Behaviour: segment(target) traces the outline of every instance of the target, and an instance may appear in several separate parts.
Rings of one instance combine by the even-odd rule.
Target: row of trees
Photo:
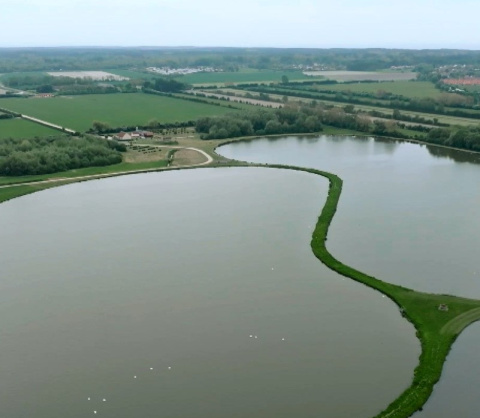
[[[202,139],[218,139],[256,135],[264,135],[288,133],[309,133],[318,132],[322,130],[321,118],[316,109],[308,106],[299,106],[293,105],[288,107],[272,110],[260,109],[242,113],[234,113],[216,117],[207,117],[197,120],[196,127],[196,131],[200,133]]]
[[[162,78],[156,78],[152,80],[148,80],[144,82],[143,86],[146,90],[150,89],[155,91],[171,93],[180,92],[190,87],[186,84],[178,81],[172,78],[160,77]]]
[[[94,137],[75,137],[60,136],[47,138],[21,139],[0,139],[0,175],[7,176],[15,176],[45,174],[92,166],[104,166],[118,163],[122,161],[121,151],[125,151],[124,145],[111,141],[102,140]]]
[[[309,105],[289,104],[283,108],[274,110],[260,109],[243,113],[234,113],[216,117],[208,117],[197,119],[196,129],[201,135],[201,139],[220,139],[247,136],[298,133],[312,133],[322,131],[322,125],[328,125],[374,135],[408,139],[420,139],[425,142],[476,151],[480,151],[480,127],[472,126],[468,127],[430,128],[423,125],[409,126],[389,120],[372,119],[365,115],[346,112],[344,108],[324,106],[313,102]],[[419,134],[406,133],[404,129],[418,131]]]
[[[328,93],[324,92],[320,92],[314,89],[300,88],[289,85],[289,87],[281,86],[273,86],[257,85],[259,86],[247,88],[251,91],[268,94],[285,95],[310,99],[315,100],[324,100],[361,105],[365,105],[404,110],[424,112],[454,116],[460,117],[475,118],[475,116],[469,108],[477,109],[472,104],[471,98],[459,99],[458,95],[454,95],[446,97],[441,95],[439,99],[429,98],[411,98],[395,95],[387,98],[371,97],[372,93],[333,92]]]
[[[437,128],[430,131],[427,136],[427,141],[431,143],[453,147],[475,151],[480,151],[480,127],[476,126],[468,126],[470,127],[454,128]]]

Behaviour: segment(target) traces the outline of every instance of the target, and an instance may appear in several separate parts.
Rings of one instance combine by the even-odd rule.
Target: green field
[[[179,81],[190,84],[219,84],[240,83],[263,82],[281,82],[282,76],[286,75],[290,81],[311,80],[312,78],[305,75],[300,71],[285,71],[263,70],[244,70],[235,72],[198,73],[176,77]]]
[[[9,79],[10,78],[31,76],[36,77],[49,75],[44,71],[31,71],[29,72],[17,72],[1,74],[0,77],[0,81],[4,81]]]
[[[0,107],[41,119],[82,132],[91,128],[94,120],[105,122],[113,127],[145,125],[153,118],[157,119],[160,123],[168,123],[194,120],[200,117],[217,115],[232,111],[231,108],[194,102],[168,97],[138,93],[126,94],[62,96],[46,99],[18,99],[14,98],[0,99]]]
[[[385,91],[385,92],[403,96],[410,98],[427,98],[425,97],[435,98],[439,97],[442,93],[440,90],[436,89],[433,83],[420,81],[396,81],[392,82],[362,83],[326,85],[317,86],[317,90],[322,91],[326,90],[337,91],[350,91],[354,93],[371,93],[375,94],[379,91]]]
[[[30,138],[37,137],[52,136],[60,134],[60,132],[32,122],[21,119],[6,119],[4,120],[0,120],[0,139],[9,138]]]

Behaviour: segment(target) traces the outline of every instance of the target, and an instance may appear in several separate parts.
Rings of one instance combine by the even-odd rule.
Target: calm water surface
[[[230,158],[259,162],[281,163],[317,168],[339,174],[344,180],[344,188],[339,207],[329,233],[328,245],[332,253],[341,260],[381,279],[420,290],[480,298],[480,265],[477,260],[480,246],[480,156],[476,154],[402,142],[349,137],[323,137],[287,138],[230,144],[219,149],[220,153]],[[477,366],[479,362],[480,324],[474,324],[462,333],[455,343],[447,360],[443,374],[423,412],[414,416],[444,418],[455,416],[470,418],[479,417],[480,401],[478,393],[480,371]]]
[[[138,175],[74,184],[19,198],[0,205],[0,325],[0,416],[12,418],[149,417],[367,417],[377,414],[409,384],[420,351],[412,326],[402,319],[392,302],[364,286],[343,278],[325,268],[312,254],[309,243],[315,221],[326,198],[327,181],[311,174],[259,168],[225,168]]]
[[[451,417],[478,418],[480,409],[480,400],[478,394],[478,389],[480,386],[480,376],[477,365],[480,364],[480,352],[478,348],[480,345],[480,323],[477,322],[468,327],[458,338],[454,344],[453,348],[445,364],[442,378],[435,387],[434,392],[421,413],[414,414],[415,418],[446,418]]]
[[[317,137],[266,139],[228,145],[220,148],[219,152],[226,157],[264,163],[280,163],[321,169],[338,174],[345,182],[338,210],[329,233],[328,246],[333,255],[347,264],[386,281],[406,286],[416,290],[480,298],[480,266],[478,262],[478,250],[480,246],[480,155],[409,143],[367,138],[321,136]]]

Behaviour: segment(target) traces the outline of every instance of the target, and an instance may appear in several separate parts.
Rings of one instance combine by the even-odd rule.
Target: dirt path
[[[43,120],[26,115],[22,114],[21,118],[40,124],[49,127],[59,130],[63,132],[67,132],[73,134],[77,133],[74,130],[57,125]]]
[[[4,185],[0,185],[0,189],[19,186],[48,184],[52,183],[68,181],[74,181],[105,178],[129,174],[152,172],[168,170],[181,167],[184,168],[196,167],[210,164],[214,160],[209,154],[202,150],[191,147],[176,147],[172,146],[167,148],[175,149],[195,151],[205,156],[206,160],[202,162],[193,164],[184,165],[173,167],[166,167],[132,170],[127,170],[115,172],[74,177],[62,177],[39,181],[26,182]]]

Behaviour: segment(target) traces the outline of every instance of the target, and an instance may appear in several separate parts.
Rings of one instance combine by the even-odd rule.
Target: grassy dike
[[[466,326],[480,319],[480,301],[452,296],[424,293],[396,285],[384,282],[346,265],[334,258],[327,249],[326,245],[329,226],[335,214],[342,189],[342,180],[336,175],[318,170],[278,165],[268,165],[273,168],[285,168],[313,173],[327,178],[330,184],[327,200],[319,217],[312,236],[311,246],[315,256],[329,268],[344,276],[364,284],[385,294],[397,304],[402,315],[415,326],[422,349],[418,365],[414,371],[414,375],[411,385],[383,411],[378,414],[376,418],[409,417],[415,412],[422,409],[432,392],[435,383],[439,380],[445,360],[455,339]],[[439,311],[438,306],[445,303],[448,307],[448,311]]]

